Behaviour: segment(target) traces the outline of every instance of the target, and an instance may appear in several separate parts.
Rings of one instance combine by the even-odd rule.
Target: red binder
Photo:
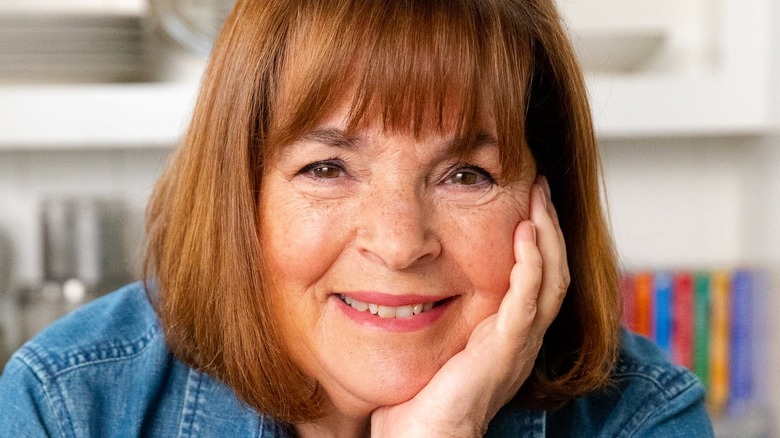
[[[672,357],[674,362],[685,367],[692,370],[694,367],[694,349],[695,317],[693,282],[693,275],[689,272],[678,272],[674,278],[672,296]]]

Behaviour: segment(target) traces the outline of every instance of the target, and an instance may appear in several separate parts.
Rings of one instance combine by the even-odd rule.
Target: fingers
[[[516,262],[510,273],[510,288],[499,307],[497,326],[500,333],[504,334],[510,339],[522,339],[530,329],[536,317],[538,296],[542,279],[543,264],[541,255],[537,247],[536,227],[530,220],[521,222],[516,228],[514,239],[514,253]]]
[[[570,283],[570,277],[565,243],[563,233],[560,227],[557,214],[551,200],[549,185],[545,177],[540,175],[532,188],[530,213],[531,221],[536,225],[537,233],[537,245],[543,261],[542,277],[538,300],[535,325],[543,331],[551,324],[558,312]]]

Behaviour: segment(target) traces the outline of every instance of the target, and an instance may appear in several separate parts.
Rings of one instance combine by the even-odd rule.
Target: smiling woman
[[[640,435],[711,434],[701,386],[689,372],[672,366],[645,341],[619,329],[617,265],[599,201],[599,162],[583,81],[552,0],[291,0],[262,2],[239,0],[215,45],[188,134],[157,186],[148,209],[149,246],[145,284],[134,284],[61,321],[17,352],[0,382],[0,408],[9,400],[24,400],[13,416],[0,409],[0,425],[6,430],[71,435],[166,435],[179,434],[270,436],[449,436]]]
[[[426,245],[441,245],[433,228],[446,220],[445,239],[455,239],[461,254],[491,254],[491,259],[453,259],[445,244],[436,271],[458,273],[453,267],[481,262],[494,268],[480,275],[491,291],[507,288],[512,261],[512,232],[521,219],[529,219],[530,191],[538,165],[553,187],[554,204],[566,206],[559,220],[573,259],[573,285],[563,319],[551,328],[558,338],[544,349],[552,353],[526,385],[528,401],[541,408],[604,383],[616,349],[618,320],[616,267],[599,206],[596,150],[581,78],[553,6],[544,2],[304,2],[261,5],[240,2],[217,43],[190,133],[177,161],[163,180],[151,208],[152,265],[162,289],[172,298],[202,290],[210,296],[227,289],[219,303],[209,299],[180,301],[187,309],[162,310],[171,337],[183,339],[172,344],[189,346],[185,356],[196,364],[225,367],[217,371],[247,400],[265,400],[291,412],[271,412],[292,421],[299,415],[289,400],[266,396],[264,387],[279,384],[273,393],[305,393],[307,397],[292,397],[309,417],[321,399],[308,397],[312,382],[307,372],[299,376],[302,386],[292,384],[287,362],[250,356],[262,372],[246,373],[247,361],[213,361],[230,348],[239,351],[252,344],[260,320],[264,339],[281,339],[288,311],[279,322],[264,324],[278,310],[270,297],[268,281],[301,281],[320,272],[275,275],[285,264],[271,268],[260,260],[316,254],[316,260],[332,247],[305,244],[356,246],[360,241],[390,237],[382,244],[400,253],[417,251],[402,233],[423,235]],[[248,319],[218,343],[192,339],[192,333],[214,336],[200,316],[223,313],[225,320]],[[485,177],[479,190],[440,183],[466,169]],[[500,302],[493,292],[483,311],[469,315],[460,331],[466,334]],[[247,217],[253,214],[267,231],[248,228]],[[344,176],[328,182],[312,176],[326,172]],[[392,293],[442,293],[429,286],[427,291],[397,290]],[[547,282],[565,284],[563,269]],[[265,378],[278,366],[286,379]],[[355,235],[355,242],[340,242],[336,234]],[[353,250],[376,260],[376,252],[357,248]],[[466,344],[461,333],[448,352]],[[189,263],[213,267],[207,273]],[[365,276],[377,277],[378,273],[366,269]],[[421,270],[420,278],[436,278]],[[192,219],[192,212],[209,213]],[[348,220],[352,227],[335,227]],[[546,381],[544,392],[534,389]]]

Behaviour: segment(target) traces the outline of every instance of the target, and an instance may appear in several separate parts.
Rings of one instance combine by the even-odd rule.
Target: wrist
[[[483,436],[487,429],[487,422],[478,420],[471,416],[462,416],[458,418],[437,419],[424,413],[416,414],[402,418],[389,418],[385,416],[373,415],[371,421],[371,438],[399,437],[412,438],[478,438]]]

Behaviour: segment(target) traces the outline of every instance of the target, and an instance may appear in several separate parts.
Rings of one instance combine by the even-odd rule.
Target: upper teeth
[[[382,318],[402,318],[409,317],[420,314],[433,308],[433,302],[415,304],[395,307],[378,305],[373,303],[368,303],[360,301],[348,296],[341,294],[339,298],[354,309],[363,312],[367,311]]]

